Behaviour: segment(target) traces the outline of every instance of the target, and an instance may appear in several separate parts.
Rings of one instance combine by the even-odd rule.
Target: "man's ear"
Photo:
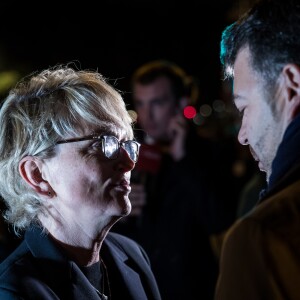
[[[284,77],[285,81],[285,86],[287,94],[286,93],[289,106],[290,113],[291,119],[294,119],[300,112],[300,66],[299,66],[295,64],[287,64],[283,69],[282,73]]]
[[[20,161],[19,166],[19,172],[21,176],[26,182],[32,188],[39,194],[44,196],[47,195],[47,196],[51,195],[51,187],[48,182],[43,178],[41,170],[42,163],[38,158],[31,156],[26,156]]]

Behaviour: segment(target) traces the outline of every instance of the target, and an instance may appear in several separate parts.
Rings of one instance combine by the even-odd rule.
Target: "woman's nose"
[[[131,159],[127,151],[122,147],[120,147],[120,151],[119,156],[116,161],[117,168],[122,171],[125,172],[131,171],[135,166],[135,162]]]
[[[245,126],[244,127],[242,122],[240,129],[239,128],[238,139],[239,143],[243,145],[248,145],[248,141],[246,133]]]

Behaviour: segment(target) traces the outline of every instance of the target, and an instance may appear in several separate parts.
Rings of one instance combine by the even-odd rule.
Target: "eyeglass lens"
[[[103,148],[105,156],[110,159],[114,159],[118,157],[120,144],[117,138],[113,136],[103,136]],[[138,144],[137,144],[133,141],[127,141],[122,144],[124,149],[125,149],[131,159],[135,162],[137,161],[138,155]]]

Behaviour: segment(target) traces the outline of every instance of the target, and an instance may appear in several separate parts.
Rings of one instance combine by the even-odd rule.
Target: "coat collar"
[[[300,115],[298,115],[290,124],[287,128],[284,134],[282,141],[279,146],[275,157],[272,164],[272,171],[267,188],[261,191],[259,198],[260,198],[260,202],[282,189],[287,185],[292,183],[300,177],[300,135]]]
[[[37,226],[32,226],[25,232],[24,240],[32,254],[35,258],[42,275],[43,279],[53,290],[58,292],[60,298],[68,298],[76,300],[87,298],[93,300],[99,299],[99,296],[94,288],[87,279],[75,262],[68,259],[47,233]],[[109,270],[114,270],[117,275],[124,284],[124,288],[128,294],[128,298],[136,299],[137,295],[141,299],[147,299],[141,280],[140,275],[135,270],[135,265],[139,264],[139,260],[135,261],[131,259],[114,239],[112,239],[109,232],[104,242],[101,251],[101,257],[103,257]]]

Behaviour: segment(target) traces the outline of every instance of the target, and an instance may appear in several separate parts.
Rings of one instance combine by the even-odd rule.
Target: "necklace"
[[[100,259],[100,265],[102,276],[102,293],[100,293],[103,300],[107,300],[111,299],[111,293],[109,280],[107,268],[101,257]]]

